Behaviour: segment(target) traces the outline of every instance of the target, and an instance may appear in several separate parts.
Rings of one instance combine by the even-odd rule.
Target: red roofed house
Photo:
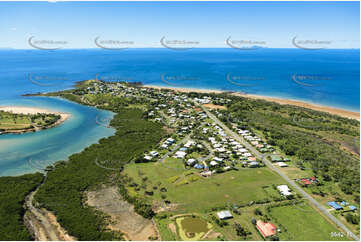
[[[305,185],[312,185],[312,182],[309,180],[304,178],[300,180],[302,181],[301,182]]]
[[[258,220],[256,224],[257,228],[264,238],[275,235],[277,231],[276,230],[276,226],[271,223],[264,222],[260,220]]]

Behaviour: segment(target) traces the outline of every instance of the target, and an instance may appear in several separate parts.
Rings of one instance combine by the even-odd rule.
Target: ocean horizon
[[[112,135],[114,130],[96,124],[95,120],[98,116],[108,119],[112,117],[112,113],[81,105],[58,98],[36,97],[24,97],[23,94],[58,91],[71,88],[76,82],[92,79],[98,79],[106,81],[141,82],[145,85],[237,92],[302,101],[318,105],[338,108],[360,113],[360,50],[331,50],[271,49],[267,48],[244,51],[233,49],[194,49],[182,51],[165,49],[132,49],[117,51],[99,49],[89,50],[56,50],[52,51],[34,50],[0,50],[0,106],[35,106],[51,110],[69,112],[74,116],[61,125],[48,130],[20,135],[0,135],[0,176],[9,175],[18,175],[40,170],[29,165],[29,159],[37,162],[35,166],[42,168],[59,160],[66,160],[70,155],[80,151],[102,138]]]
[[[218,48],[211,49],[207,48],[176,51],[164,48],[160,49],[146,48],[148,49],[129,49],[116,51],[100,49],[76,50],[69,50],[65,49],[52,51],[36,50],[0,50],[0,75],[3,87],[0,91],[0,101],[9,97],[16,98],[23,94],[63,90],[72,87],[75,82],[96,78],[109,81],[141,82],[145,85],[151,85],[167,87],[176,87],[241,92],[251,94],[297,100],[319,105],[339,108],[356,112],[360,111],[360,49],[332,49],[314,50],[265,48],[253,50],[242,50]]]

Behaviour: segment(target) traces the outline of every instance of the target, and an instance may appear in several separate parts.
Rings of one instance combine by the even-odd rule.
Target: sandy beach
[[[15,113],[20,114],[35,114],[39,113],[52,114],[59,115],[62,117],[54,124],[57,125],[58,125],[62,123],[72,116],[70,115],[72,114],[66,113],[56,112],[45,109],[37,108],[33,107],[13,106],[0,106],[0,110],[3,111]]]
[[[260,95],[244,94],[234,92],[232,95],[238,96],[255,99],[261,99],[274,102],[281,104],[285,104],[312,109],[315,110],[325,112],[332,114],[337,115],[344,117],[353,119],[360,120],[360,112],[354,112],[337,108],[330,107],[318,105],[313,104],[301,101],[289,99],[285,99],[263,96]],[[217,94],[224,93],[223,91],[215,90],[200,89],[188,88],[164,87],[147,85],[142,86],[148,88],[161,89],[165,89],[177,91],[182,92],[187,92],[210,93],[215,93]]]

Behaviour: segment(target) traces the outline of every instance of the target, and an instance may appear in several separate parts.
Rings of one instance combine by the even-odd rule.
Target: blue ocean
[[[139,81],[144,84],[171,87],[182,87],[230,91],[284,98],[305,101],[316,104],[360,112],[360,50],[335,50],[269,49],[265,48],[245,51],[233,49],[194,49],[182,51],[176,51],[168,49],[131,49],[119,51],[98,49],[90,50],[58,50],[54,51],[32,50],[0,50],[0,106],[16,105],[21,106],[33,106],[71,113],[72,117],[61,125],[55,128],[38,132],[19,135],[0,135],[0,176],[9,175],[17,175],[36,171],[45,166],[58,160],[65,160],[72,154],[80,151],[101,138],[112,135],[115,131],[96,123],[96,118],[110,119],[113,113],[79,105],[59,98],[35,97],[23,97],[22,94],[53,91],[71,88],[75,82],[90,79],[99,79],[107,81]]]

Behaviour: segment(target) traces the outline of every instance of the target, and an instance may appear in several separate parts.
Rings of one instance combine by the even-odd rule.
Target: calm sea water
[[[108,81],[140,81],[145,84],[174,87],[184,87],[233,91],[301,100],[317,104],[336,107],[360,112],[360,50],[316,50],[286,49],[262,49],[243,51],[232,49],[196,49],[184,51],[177,51],[166,49],[131,49],[122,51],[96,50],[62,50],[52,51],[30,50],[0,50],[0,105],[12,105],[35,106],[72,113],[73,117],[62,125],[55,128],[39,132],[20,135],[0,135],[0,175],[14,175],[35,171],[38,165],[65,159],[71,154],[79,151],[103,137],[111,135],[114,131],[99,125],[94,121],[97,116],[110,117],[111,113],[83,106],[57,98],[21,97],[21,94],[61,90],[71,88],[75,81],[99,78]],[[33,162],[29,166],[29,159]]]

